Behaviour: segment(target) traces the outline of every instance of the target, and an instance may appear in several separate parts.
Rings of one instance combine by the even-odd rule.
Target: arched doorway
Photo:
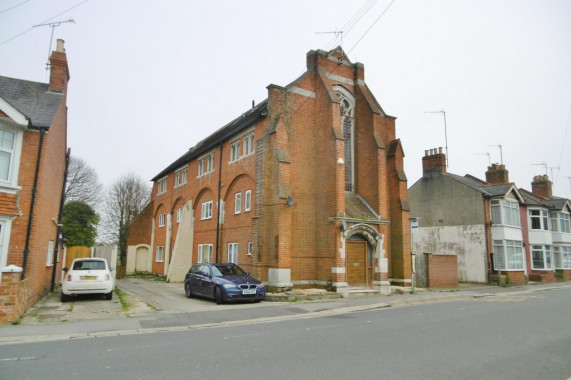
[[[374,283],[375,267],[379,265],[379,259],[384,257],[382,246],[383,237],[380,233],[370,226],[366,224],[358,224],[351,227],[345,231],[346,272],[346,281],[349,287],[363,287],[372,288]]]
[[[353,235],[350,240],[347,241],[347,253],[346,257],[347,267],[347,282],[349,286],[356,287],[372,287],[374,273],[372,249],[367,240],[361,235]]]

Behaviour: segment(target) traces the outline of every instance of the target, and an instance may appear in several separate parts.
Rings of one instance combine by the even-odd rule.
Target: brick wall
[[[26,304],[25,299],[28,292],[26,285],[26,281],[21,281],[21,272],[8,272],[6,273],[0,273],[1,278],[0,285],[0,324],[4,324],[17,321],[20,316],[26,311]]]
[[[426,253],[427,261],[427,274],[428,287],[432,288],[441,287],[458,287],[459,284],[458,279],[458,271],[457,256],[453,255],[439,255]]]
[[[153,212],[149,219],[154,219],[153,256],[157,246],[167,246],[166,241],[169,237],[164,228],[158,228],[158,215],[171,212],[173,216],[171,251],[178,231],[175,220],[177,205],[192,201],[194,222],[193,263],[198,259],[198,244],[213,244],[213,260],[218,246],[219,262],[228,260],[228,243],[238,243],[238,263],[261,280],[267,280],[269,269],[291,269],[291,281],[324,284],[330,281],[346,281],[343,273],[333,273],[331,268],[344,266],[340,225],[329,219],[343,216],[345,208],[344,168],[337,160],[345,156],[339,104],[333,85],[340,82],[323,74],[327,72],[355,81],[353,85],[344,81],[342,87],[356,95],[357,103],[354,128],[355,188],[380,214],[384,221],[394,218],[395,224],[371,225],[385,236],[383,251],[402,260],[403,250],[408,251],[408,213],[402,206],[407,197],[406,179],[401,175],[403,155],[400,147],[389,157],[386,150],[395,139],[394,117],[386,117],[364,84],[364,70],[361,64],[340,63],[321,52],[310,52],[307,57],[308,71],[287,89],[271,84],[268,88],[267,115],[258,119],[243,130],[212,145],[215,158],[215,171],[198,177],[198,162],[195,158],[180,165],[187,165],[187,184],[174,189],[174,168],[167,176],[167,192],[158,196],[153,188]],[[229,163],[231,141],[254,130],[255,153]],[[235,193],[242,193],[242,204],[247,190],[251,191],[252,203],[250,212],[234,213]],[[212,219],[201,220],[202,204],[206,201],[213,201]],[[218,201],[219,192],[224,204],[216,242]],[[153,271],[163,271],[162,265],[153,265]],[[247,254],[248,242],[252,242],[252,255]],[[287,204],[288,197],[294,202],[291,206]]]

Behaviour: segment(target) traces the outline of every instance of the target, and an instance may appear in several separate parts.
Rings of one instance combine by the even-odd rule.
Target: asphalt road
[[[469,300],[433,303],[322,317],[168,332],[0,346],[0,379],[132,379],[220,379],[224,378],[241,379],[325,379],[415,379],[570,379],[571,372],[571,289],[565,288]]]

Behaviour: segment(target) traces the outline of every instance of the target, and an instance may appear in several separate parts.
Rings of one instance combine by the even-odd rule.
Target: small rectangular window
[[[241,199],[242,194],[241,193],[237,193],[235,196],[235,214],[237,214],[241,213]]]
[[[240,141],[239,139],[232,142],[231,141],[230,148],[230,162],[238,160],[240,157]]]
[[[54,241],[50,240],[48,244],[48,249],[47,253],[46,266],[53,266],[54,247]]]
[[[212,244],[199,244],[198,247],[198,261],[199,263],[210,262],[212,261]]]
[[[159,227],[164,227],[165,225],[165,214],[163,213],[162,212],[159,216]]]
[[[185,166],[185,168],[178,170],[175,174],[175,188],[183,185],[187,183],[187,169]]]
[[[214,171],[214,152],[212,152],[198,159],[198,177],[199,177]]]
[[[252,242],[248,242],[248,250],[247,254],[250,255],[252,254]]]
[[[254,151],[254,132],[251,132],[246,135],[245,135],[243,139],[244,143],[243,154],[245,156],[252,154]]]
[[[167,189],[167,177],[165,177],[157,181],[157,195],[159,195],[165,193]]]
[[[251,190],[247,190],[245,193],[244,208],[245,212],[250,211],[251,207]]]
[[[238,263],[238,243],[229,243],[228,248],[228,262],[236,264]]]
[[[203,220],[212,218],[212,201],[210,201],[202,203],[202,210],[201,219]]]

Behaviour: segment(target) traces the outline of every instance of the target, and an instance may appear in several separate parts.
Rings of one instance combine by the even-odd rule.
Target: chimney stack
[[[70,78],[68,65],[64,45],[64,40],[58,38],[57,43],[56,50],[51,53],[50,60],[50,77],[49,90],[57,92],[64,92],[67,88],[67,83]]]
[[[425,150],[425,155],[422,159],[423,171],[423,176],[428,177],[430,173],[436,171],[442,173],[446,173],[446,155],[442,151],[442,146],[437,149],[433,149]]]
[[[491,164],[486,172],[486,181],[491,184],[495,185],[502,184],[509,184],[509,173],[504,164]]]
[[[552,198],[552,183],[547,175],[538,175],[533,178],[533,182],[531,183],[532,187],[532,193],[546,198]]]

